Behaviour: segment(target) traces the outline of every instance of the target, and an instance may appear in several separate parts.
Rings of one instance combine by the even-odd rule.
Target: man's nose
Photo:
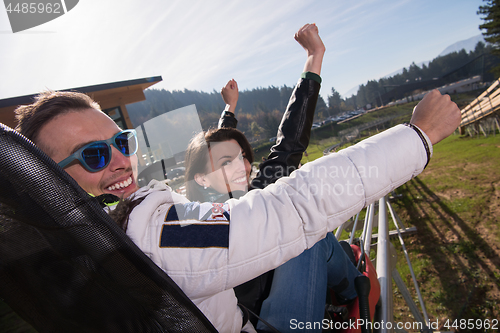
[[[115,171],[117,170],[130,168],[131,166],[130,158],[125,156],[117,149],[113,146],[111,146],[112,150],[112,153],[110,162],[108,167],[109,167],[111,171]]]

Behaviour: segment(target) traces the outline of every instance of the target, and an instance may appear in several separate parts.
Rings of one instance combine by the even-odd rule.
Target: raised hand
[[[427,94],[417,105],[414,109],[412,117],[410,122],[417,126],[423,131],[425,132],[433,144],[438,142],[452,134],[460,124],[461,120],[461,113],[457,105],[451,101],[450,97],[448,94],[443,95],[436,89]]]
[[[227,83],[221,90],[221,95],[223,100],[229,108],[229,109],[226,110],[234,113],[236,109],[237,102],[239,97],[239,94],[237,82],[233,79],[232,79],[227,82]]]
[[[320,75],[323,57],[326,49],[319,35],[318,27],[314,24],[306,24],[296,32],[294,36],[295,40],[307,51],[307,59],[304,68],[304,72],[312,72]]]

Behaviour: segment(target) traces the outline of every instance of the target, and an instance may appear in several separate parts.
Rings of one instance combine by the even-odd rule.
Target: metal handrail
[[[374,329],[378,323],[378,328],[373,332],[390,333],[394,332],[394,325],[379,325],[382,323],[393,323],[393,296],[392,283],[393,279],[398,287],[404,295],[404,298],[417,321],[422,323],[422,329],[428,329],[429,325],[429,318],[425,306],[406,247],[405,246],[400,227],[405,228],[393,208],[388,201],[386,196],[378,200],[378,230],[377,243],[376,270],[381,291],[380,300],[380,306],[375,315]],[[392,261],[391,247],[387,209],[389,209],[390,214],[397,231],[397,234],[408,264],[421,308],[423,316],[419,313],[418,307],[412,299],[408,290],[400,276]],[[376,202],[369,205],[366,210],[362,233],[359,239],[362,252],[370,256],[370,249],[372,245],[372,232],[375,213]],[[354,235],[357,228],[359,213],[353,218],[354,222],[348,243],[352,244],[355,240]],[[336,230],[336,237],[339,238],[344,228],[343,224]],[[398,330],[399,333],[405,330]]]

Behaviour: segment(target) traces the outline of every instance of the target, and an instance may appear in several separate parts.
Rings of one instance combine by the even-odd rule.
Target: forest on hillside
[[[353,110],[366,107],[368,105],[379,106],[383,103],[383,99],[394,98],[396,92],[400,95],[410,95],[413,89],[418,89],[416,83],[422,83],[439,84],[448,83],[476,75],[483,75],[483,81],[491,81],[496,78],[491,73],[491,69],[500,63],[499,59],[491,54],[491,46],[479,42],[473,51],[467,52],[463,50],[438,57],[420,67],[414,63],[400,73],[393,76],[370,81],[360,86],[356,95],[343,99],[333,86],[326,101],[320,96],[316,108],[315,121],[320,121]],[[132,122],[135,127],[156,116],[185,106],[195,104],[200,117],[203,129],[216,126],[221,112],[225,106],[219,92],[215,90],[210,93],[185,89],[181,91],[158,90],[153,88],[145,91],[146,101],[128,105],[127,108]],[[291,86],[278,87],[257,88],[250,90],[240,91],[237,108],[238,128],[248,136],[257,139],[274,137],[280,120],[293,90]]]

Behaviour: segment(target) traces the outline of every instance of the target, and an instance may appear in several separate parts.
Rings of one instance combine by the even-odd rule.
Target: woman
[[[230,198],[238,198],[250,189],[263,188],[296,169],[309,142],[312,123],[321,81],[320,74],[324,48],[315,25],[305,25],[294,37],[306,50],[308,56],[304,67],[304,71],[291,96],[278,130],[277,144],[273,146],[267,159],[261,164],[258,175],[250,182],[250,166],[253,161],[252,149],[245,136],[239,131],[235,129],[237,121],[234,115],[239,95],[236,81],[231,79],[221,91],[222,98],[227,103],[219,122],[219,129],[198,134],[191,142],[186,152],[186,195],[192,201],[203,201],[223,202]],[[234,288],[240,304],[262,317],[282,332],[290,331],[290,320],[295,319],[302,322],[319,322],[324,318],[327,284],[343,300],[353,299],[356,295],[352,281],[360,274],[347,256],[334,236],[330,232],[325,239],[298,257],[293,259],[276,269]],[[258,329],[265,330],[266,326],[259,322]],[[253,325],[257,324],[256,318],[252,317]]]

